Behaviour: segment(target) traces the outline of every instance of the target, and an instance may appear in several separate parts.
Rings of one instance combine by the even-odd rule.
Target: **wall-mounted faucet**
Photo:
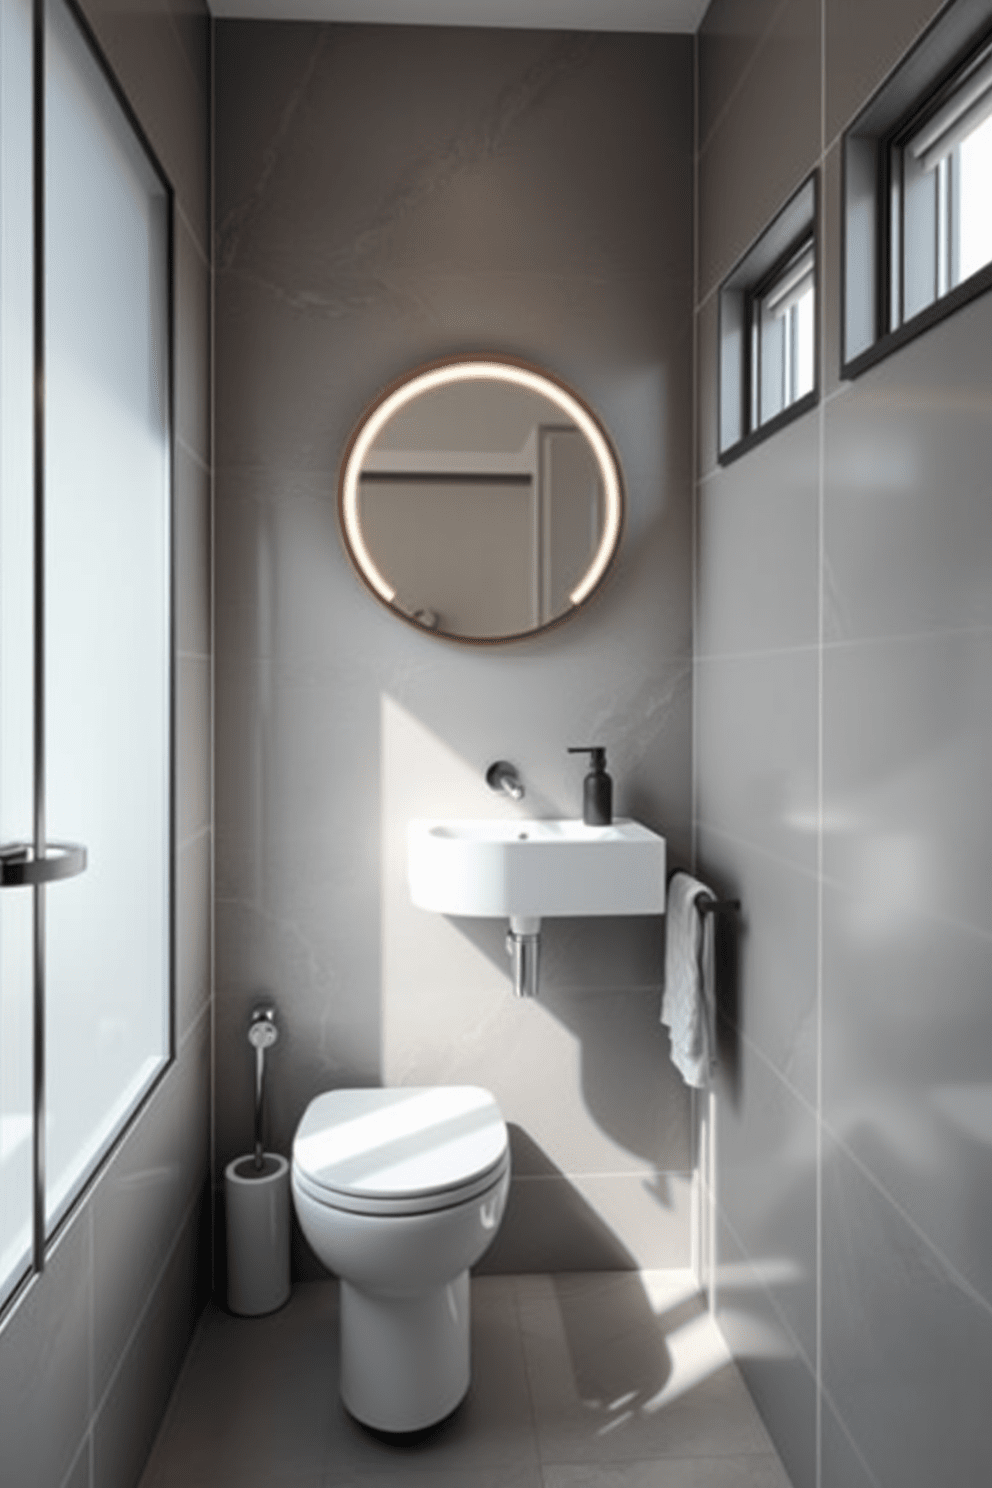
[[[502,793],[517,801],[524,797],[525,791],[516,767],[504,760],[498,760],[488,767],[485,778],[487,785],[495,792]]]

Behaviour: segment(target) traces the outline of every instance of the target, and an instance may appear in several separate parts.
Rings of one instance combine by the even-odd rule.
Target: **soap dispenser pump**
[[[612,780],[606,769],[606,748],[601,746],[578,746],[568,748],[568,753],[588,753],[591,758],[590,769],[584,780],[583,795],[583,820],[586,825],[603,826],[612,824]]]

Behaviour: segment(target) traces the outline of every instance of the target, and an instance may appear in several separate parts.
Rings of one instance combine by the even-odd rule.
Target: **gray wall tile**
[[[201,1190],[208,1164],[209,1076],[210,1036],[209,1021],[205,1015],[153,1096],[141,1122],[128,1135],[100,1179],[92,1204],[94,1235],[94,1318],[93,1343],[95,1399],[100,1399],[117,1368],[132,1331],[175,1240],[177,1216],[188,1220],[190,1207]]]
[[[716,1317],[794,1488],[816,1488],[816,1378],[773,1302],[760,1267],[754,1267],[725,1224],[719,1223],[716,1245]]]
[[[988,411],[992,382],[988,345],[992,339],[992,299],[985,295],[861,377],[848,394],[832,401],[826,411],[825,594],[827,638],[849,640],[992,625],[992,602],[987,581],[987,555],[992,544],[992,506],[988,499]]]
[[[775,15],[746,74],[699,155],[699,295],[704,298],[759,235],[816,164],[820,151],[820,0],[785,0]],[[700,50],[705,69],[705,43]]]
[[[874,0],[869,6],[857,0],[824,0],[827,85],[826,108],[826,138],[829,143],[845,127],[942,7],[941,0]]]
[[[45,1273],[36,1279],[5,1322],[0,1337],[0,1462],[3,1466],[4,1488],[59,1488],[75,1459],[89,1423],[92,1395],[90,1335],[92,1244],[89,1212],[85,1211],[71,1219],[48,1258]]]
[[[987,1429],[987,1381],[992,1370],[992,1310],[983,1306],[841,1149],[833,1144],[824,1153],[824,1383],[862,1456],[879,1482],[926,1488],[950,1474],[960,1483],[981,1484],[992,1476],[992,1440]]]
[[[697,656],[813,646],[818,639],[819,429],[816,415],[807,415],[705,482],[700,488],[698,511],[697,623],[695,640]]]
[[[990,299],[981,298],[848,384],[839,379],[841,165],[838,133],[938,10],[935,0],[827,0],[808,6],[805,52],[784,92],[774,89],[775,36],[799,8],[715,3],[704,25],[699,47],[702,149],[699,161],[700,272],[697,311],[701,481],[697,497],[696,832],[699,871],[744,908],[718,953],[718,996],[725,1015],[714,1173],[728,1266],[748,1263],[741,1301],[718,1282],[721,1323],[795,1482],[833,1488],[987,1478],[982,1410],[972,1382],[985,1371],[990,1294],[988,1186],[987,999],[990,960],[988,791],[990,626],[987,577],[992,541],[988,519]],[[821,410],[715,475],[707,467],[716,373],[711,289],[803,172],[821,169]],[[790,1234],[806,1237],[784,1293],[757,1277],[773,1251],[756,1198],[768,1183],[785,1189],[797,1151],[771,1152],[768,1091],[778,1088],[765,1060],[784,1077],[804,1113],[806,1184],[793,1184]],[[820,139],[820,65],[812,13],[825,30],[824,121]],[[787,457],[805,424],[807,476],[800,482]],[[809,1366],[787,1363],[797,1335]],[[737,1257],[727,1222],[739,1226],[744,1249]],[[820,1462],[813,1423],[820,1388]],[[787,93],[802,77],[804,100]]]
[[[718,1209],[763,1282],[772,1302],[811,1366],[816,1357],[816,1116],[746,1041],[729,1039],[724,1033],[716,1088],[718,1093],[717,1138],[720,1162],[717,1184]]]
[[[721,117],[731,105],[755,59],[767,31],[773,24],[784,0],[711,0],[699,29],[699,145],[705,146]]]
[[[150,1298],[137,1330],[100,1405],[94,1426],[93,1488],[132,1488],[142,1473],[191,1337],[196,1317],[195,1298],[198,1261],[198,1216],[193,1214],[180,1232],[161,1279]]]
[[[814,648],[740,656],[696,659],[697,813],[699,822],[733,836],[804,872],[816,869],[818,659]]]
[[[211,649],[211,559],[211,481],[208,467],[177,442],[175,453],[175,528],[176,560],[180,585],[176,601],[177,650],[191,654],[208,655]]]
[[[204,21],[205,6],[189,11],[199,19],[199,45],[203,50],[194,69],[168,5],[150,0],[85,0],[83,9],[118,80],[174,188],[181,213],[204,254],[209,252],[208,161],[207,139],[209,115],[206,58],[207,36]]]
[[[176,1023],[177,1039],[181,1044],[211,996],[211,884],[212,864],[210,831],[203,831],[178,852],[176,866]]]
[[[697,868],[700,877],[722,897],[741,899],[741,912],[718,922],[716,990],[722,1019],[757,1048],[812,1108],[817,1100],[818,1024],[817,1012],[817,924],[819,889],[815,874],[801,872],[752,847],[702,825],[697,834]]]
[[[176,720],[175,743],[176,799],[176,836],[180,846],[211,825],[211,762],[208,744],[211,730],[211,692],[212,670],[210,658],[179,655],[176,664]]]
[[[175,232],[175,435],[204,465],[210,462],[210,378],[209,373],[210,301],[210,274],[207,258],[184,221],[178,219]]]
[[[657,1016],[663,936],[660,921],[554,922],[544,936],[544,997],[531,1009],[511,999],[500,925],[428,916],[408,903],[404,824],[415,815],[490,815],[501,809],[482,781],[487,764],[500,755],[517,760],[526,783],[525,813],[577,815],[583,774],[565,746],[603,738],[616,781],[616,808],[668,833],[674,860],[690,854],[691,230],[692,43],[675,38],[224,23],[218,27],[218,683],[218,1155],[242,1150],[250,1130],[250,1066],[243,1025],[259,989],[274,993],[287,1033],[273,1066],[272,1139],[286,1149],[306,1101],[330,1084],[478,1081],[495,1089],[505,1113],[548,1158],[567,1227],[569,1182],[616,1237],[599,1255],[644,1247],[654,1201],[643,1189],[688,1167],[688,1100],[669,1067]],[[334,504],[339,453],[358,416],[385,381],[427,358],[481,346],[525,356],[569,379],[600,412],[620,451],[628,497],[623,549],[609,582],[584,615],[536,642],[486,650],[447,647],[397,624],[358,585],[338,541]],[[368,94],[387,86],[391,105],[369,129]],[[546,1258],[568,1250],[568,1233],[547,1227]],[[598,1197],[581,1186],[596,1174],[608,1185]],[[536,1239],[539,1217],[532,1207],[522,1227]]]

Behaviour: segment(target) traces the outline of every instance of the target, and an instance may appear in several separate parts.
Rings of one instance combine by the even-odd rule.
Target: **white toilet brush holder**
[[[286,1303],[291,1291],[290,1261],[290,1170],[287,1158],[264,1151],[262,1138],[265,1051],[278,1040],[274,1009],[267,1004],[254,1009],[247,1036],[255,1052],[254,1154],[232,1160],[225,1169],[225,1189],[228,1277],[227,1298],[230,1311],[253,1317],[274,1311]]]
[[[257,1166],[255,1156],[249,1155],[233,1160],[225,1168],[225,1185],[228,1275],[227,1296],[229,1309],[236,1314],[255,1316],[275,1311],[288,1300],[291,1288],[290,1269],[290,1189],[289,1162],[279,1154],[263,1153],[261,1167]]]

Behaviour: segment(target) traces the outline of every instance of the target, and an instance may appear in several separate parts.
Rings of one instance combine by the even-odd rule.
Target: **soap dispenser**
[[[568,753],[588,753],[591,758],[590,769],[584,780],[583,795],[583,820],[586,825],[603,826],[612,824],[612,780],[606,769],[606,749],[601,746],[578,746],[568,748]]]

